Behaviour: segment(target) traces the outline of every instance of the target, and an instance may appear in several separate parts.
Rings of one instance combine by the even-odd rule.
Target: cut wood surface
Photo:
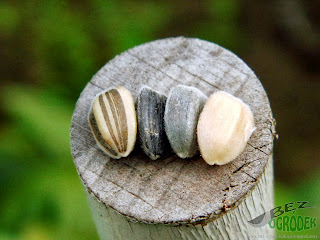
[[[273,187],[272,156],[274,123],[268,99],[265,90],[253,72],[244,62],[231,52],[215,44],[197,39],[179,37],[150,42],[130,49],[111,60],[92,78],[83,91],[76,105],[72,120],[71,133],[71,144],[72,154],[77,171],[88,194],[88,198],[101,239],[126,239],[118,231],[116,226],[122,226],[124,233],[130,234],[131,239],[205,239],[225,238],[221,235],[210,235],[210,228],[205,236],[205,226],[218,227],[223,232],[235,222],[244,232],[244,239],[248,239],[248,234],[260,233],[262,229],[250,227],[246,222],[273,208]],[[146,85],[165,95],[177,84],[182,84],[196,87],[208,96],[218,90],[224,90],[243,100],[253,111],[256,128],[242,154],[233,162],[220,166],[206,164],[199,154],[190,159],[181,159],[174,154],[160,160],[152,161],[143,153],[138,140],[134,150],[128,157],[116,160],[108,158],[97,146],[88,124],[88,115],[93,98],[103,90],[122,85],[132,92],[135,100],[142,86]],[[175,238],[161,238],[159,228],[177,232],[180,225],[182,230],[189,226],[202,231],[199,238],[181,234]],[[139,229],[149,229],[150,237],[138,238]],[[151,230],[155,225],[158,230],[153,235]],[[129,221],[126,226],[120,222]],[[265,171],[267,163],[269,170]],[[265,228],[266,233],[271,232]]]

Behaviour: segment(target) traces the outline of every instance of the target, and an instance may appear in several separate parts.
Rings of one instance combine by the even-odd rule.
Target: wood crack
[[[249,163],[245,163],[232,172],[234,174],[238,172],[243,168],[247,166],[247,165],[251,163],[250,161]]]
[[[205,235],[209,240],[210,238],[205,229],[204,230],[204,226],[201,225],[201,227]]]
[[[268,156],[270,154],[268,154],[262,150],[260,149],[267,146],[270,144],[267,144],[257,147],[254,146],[248,142],[247,144],[253,148],[263,153]]]
[[[89,84],[90,84],[97,87],[98,88],[102,90],[104,89],[104,88],[98,85],[92,81],[90,81]]]
[[[211,86],[219,90],[221,90],[218,86],[211,83],[199,76],[193,73],[192,73],[181,66],[175,63],[172,63],[181,69],[194,77],[199,79]]]
[[[169,78],[175,81],[181,83],[179,84],[183,84],[183,83],[176,79],[166,74],[166,73],[152,65],[148,62],[133,54],[129,51],[126,52],[131,55],[133,57],[146,64],[147,65],[160,72]]]
[[[258,180],[256,178],[252,176],[248,173],[244,171],[243,170],[244,173],[253,179],[254,179],[253,183],[254,182]]]

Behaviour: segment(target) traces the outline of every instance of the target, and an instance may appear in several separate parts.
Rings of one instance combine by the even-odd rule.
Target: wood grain
[[[253,72],[244,62],[231,52],[215,44],[197,39],[180,37],[154,41],[132,48],[111,60],[92,78],[81,94],[74,111],[71,128],[71,144],[72,154],[77,171],[86,190],[96,201],[129,220],[145,223],[165,223],[170,225],[189,224],[205,224],[221,217],[231,209],[239,205],[254,188],[260,180],[269,158],[272,169],[272,155],[274,123],[268,99],[263,87]],[[223,90],[240,98],[251,107],[257,129],[251,137],[244,151],[234,162],[221,166],[209,166],[199,155],[189,159],[181,159],[172,154],[165,159],[152,161],[137,147],[128,157],[117,160],[110,159],[97,148],[87,122],[90,105],[96,94],[105,89],[122,85],[132,92],[135,100],[141,87],[146,85],[166,95],[172,87],[179,84],[183,84],[196,87],[208,96],[218,90]],[[266,208],[272,207],[273,202],[260,198],[253,204],[262,205]],[[264,189],[270,197],[273,193],[272,182]],[[272,179],[271,175],[263,178]]]

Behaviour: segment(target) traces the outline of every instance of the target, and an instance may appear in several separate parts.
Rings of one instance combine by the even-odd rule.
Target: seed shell
[[[137,130],[137,125],[136,114],[134,106],[134,102],[131,93],[123,87],[116,87],[100,94],[94,99],[89,116],[89,124],[95,139],[100,149],[112,158],[118,159],[122,157],[127,157],[133,149],[136,140]]]
[[[165,155],[170,152],[170,147],[165,133],[163,120],[165,108],[166,101],[166,97],[154,91],[148,87],[144,86],[140,91],[137,104],[138,122],[139,135],[141,147],[146,154],[153,160],[155,160]]]
[[[168,137],[171,146],[175,153],[181,158],[188,158],[193,156],[197,153],[198,149],[196,131],[199,115],[202,110],[204,105],[207,98],[201,91],[196,88],[182,85],[179,85],[171,89],[168,98],[166,105],[165,115],[164,117],[166,133]]]

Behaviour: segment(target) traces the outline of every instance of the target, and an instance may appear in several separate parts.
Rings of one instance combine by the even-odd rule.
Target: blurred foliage
[[[116,1],[88,0],[80,2],[63,0],[33,1],[5,0],[0,2],[0,51],[1,55],[0,106],[0,181],[1,185],[0,210],[0,239],[6,240],[21,239],[98,239],[81,185],[71,158],[69,144],[69,129],[74,105],[82,89],[96,71],[114,56],[131,47],[156,39],[181,35],[205,39],[219,44],[233,51],[246,61],[260,77],[269,95],[278,124],[280,139],[275,146],[276,205],[282,205],[288,202],[307,200],[313,205],[320,204],[319,184],[319,113],[319,60],[320,52],[318,2],[310,1],[299,10],[285,4],[273,11],[273,2],[229,0],[182,1],[152,1],[132,0]],[[299,23],[292,26],[286,17],[292,20],[298,14],[303,21],[308,21],[308,28],[312,33],[312,41],[307,41],[309,35],[302,35],[303,31],[294,31],[295,27],[299,28]],[[320,216],[319,206],[308,211],[309,216]],[[312,232],[319,233],[319,227]]]

